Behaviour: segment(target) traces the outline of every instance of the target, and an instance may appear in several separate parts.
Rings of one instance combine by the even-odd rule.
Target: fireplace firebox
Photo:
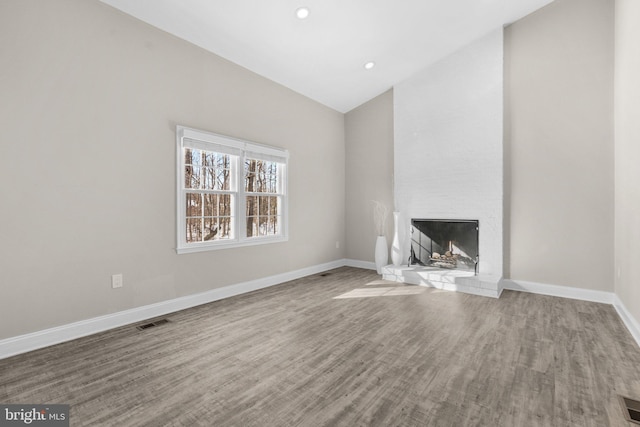
[[[479,250],[479,220],[446,220],[424,219],[411,219],[411,254],[410,261],[412,265],[419,265],[437,268],[469,271],[478,274]]]

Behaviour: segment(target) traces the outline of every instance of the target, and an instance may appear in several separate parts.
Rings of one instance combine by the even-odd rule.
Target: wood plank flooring
[[[640,399],[640,350],[610,305],[506,291],[499,300],[381,281],[373,271],[345,267],[331,271],[328,276],[317,275],[166,316],[170,323],[140,332],[132,325],[0,361],[0,403],[70,403],[72,426],[592,426],[631,426],[623,418],[617,394]]]

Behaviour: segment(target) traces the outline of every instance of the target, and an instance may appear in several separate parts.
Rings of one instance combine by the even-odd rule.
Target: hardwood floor
[[[640,350],[610,305],[506,291],[499,300],[381,281],[375,272],[346,267],[331,271],[328,276],[317,275],[166,316],[170,323],[142,331],[129,326],[0,361],[0,403],[70,403],[71,426],[513,426],[631,426],[624,420],[617,394],[640,399]]]

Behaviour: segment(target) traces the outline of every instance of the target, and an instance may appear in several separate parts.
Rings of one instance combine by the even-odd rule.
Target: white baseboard
[[[271,286],[344,266],[375,270],[375,263],[349,259],[342,259],[285,273],[215,289],[201,293],[178,298],[98,317],[6,339],[0,341],[0,359],[57,344],[163,315]],[[500,282],[506,289],[567,298],[612,304],[640,347],[640,325],[629,312],[624,305],[614,293],[506,279]]]
[[[350,259],[345,259],[345,266],[372,270],[376,270],[376,266],[374,262],[370,262],[358,260]]]
[[[347,265],[347,260],[342,259],[285,273],[215,289],[208,291],[131,309],[27,334],[2,340],[0,340],[0,359],[68,341],[159,316],[241,294],[264,288]]]
[[[640,324],[630,313],[622,302],[616,294],[615,296],[613,305],[623,322],[635,340],[640,348]]]
[[[615,295],[613,292],[609,292],[570,287],[537,283],[510,279],[502,279],[504,289],[511,290],[520,291],[551,296],[580,300],[603,303],[609,304],[613,304]]]

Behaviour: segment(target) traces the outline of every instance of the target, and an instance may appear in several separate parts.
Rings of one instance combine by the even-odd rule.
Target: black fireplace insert
[[[411,219],[411,256],[410,261],[412,265],[420,265],[446,269],[470,271],[477,275],[479,258],[478,248],[479,244],[479,220],[446,220],[424,219]]]

